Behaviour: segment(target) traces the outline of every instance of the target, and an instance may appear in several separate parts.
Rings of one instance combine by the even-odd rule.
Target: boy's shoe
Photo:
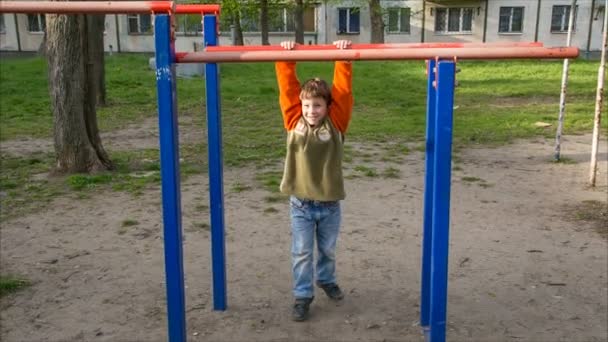
[[[336,283],[331,283],[325,284],[317,283],[317,286],[325,291],[326,295],[331,299],[337,301],[341,300],[344,298],[344,294]]]
[[[295,321],[303,321],[308,319],[309,308],[314,298],[315,297],[310,297],[312,298],[296,298],[293,306],[292,315],[292,319]]]

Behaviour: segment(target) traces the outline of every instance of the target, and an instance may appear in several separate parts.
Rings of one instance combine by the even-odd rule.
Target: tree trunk
[[[49,90],[54,120],[54,141],[56,156],[56,171],[62,173],[87,172],[112,169],[113,165],[102,146],[97,125],[95,107],[94,78],[89,77],[93,73],[88,62],[90,57],[87,41],[87,21],[84,15],[47,15],[47,51]]]
[[[270,45],[269,38],[269,33],[268,10],[268,0],[260,0],[260,21],[261,39],[262,45]]]
[[[380,0],[369,0],[370,11],[371,29],[371,43],[377,43],[379,44],[384,43],[384,24],[383,19],[382,8],[380,4]]]
[[[101,15],[87,15],[87,24],[90,29],[87,32],[88,35],[87,40],[89,52],[89,56],[88,65],[92,68],[93,72],[91,76],[94,78],[94,82],[95,88],[93,89],[96,96],[96,106],[106,106],[105,71],[104,40],[105,19],[105,15]]]
[[[294,14],[295,34],[295,41],[300,44],[304,44],[304,32],[303,21],[304,5],[303,0],[296,0],[296,5]]]
[[[235,38],[234,45],[238,45],[240,46],[244,45],[244,42],[242,28],[240,22],[240,14],[237,10],[233,15],[233,21],[235,32]]]

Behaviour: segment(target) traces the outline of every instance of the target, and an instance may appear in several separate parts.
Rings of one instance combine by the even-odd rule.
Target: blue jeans
[[[325,202],[300,199],[291,195],[290,202],[290,207],[292,238],[292,249],[293,294],[295,298],[311,298],[314,294],[313,279],[314,273],[313,264],[314,246],[316,237],[318,256],[316,267],[316,281],[322,284],[335,283],[335,249],[341,222],[340,201]]]

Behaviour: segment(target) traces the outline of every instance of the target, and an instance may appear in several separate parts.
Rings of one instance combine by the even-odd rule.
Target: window
[[[401,8],[395,7],[393,8],[388,8],[388,33],[410,33],[410,8]]]
[[[197,14],[187,14],[185,15],[176,15],[175,21],[176,19],[177,28],[176,32],[186,35],[201,35],[202,29],[202,20],[201,15]]]
[[[5,33],[5,28],[4,15],[2,14],[0,14],[0,33]]]
[[[27,15],[28,21],[28,31],[31,32],[44,32],[45,28],[45,15],[41,14],[29,14]]]
[[[472,29],[473,8],[435,8],[435,33],[470,33]]]
[[[295,27],[294,10],[290,8],[271,7],[268,14],[269,20],[269,32],[295,32]],[[314,8],[305,8],[303,14],[303,30],[306,32],[315,32],[315,12]]]
[[[499,33],[521,33],[522,31],[523,15],[524,11],[524,7],[500,7],[499,29]]]
[[[359,33],[360,29],[360,25],[359,14],[360,16],[359,8],[339,8],[338,11],[339,22],[338,25],[338,34],[355,33]]]
[[[130,14],[127,16],[128,24],[128,34],[143,34],[152,33],[151,16],[150,14]]]
[[[560,5],[558,6],[553,6],[551,25],[551,32],[567,32],[568,30],[570,11],[571,5]],[[573,31],[575,30],[576,24],[577,11],[575,7],[573,25]]]

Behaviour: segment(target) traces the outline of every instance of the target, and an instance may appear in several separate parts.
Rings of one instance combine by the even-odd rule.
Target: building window
[[[524,8],[522,7],[500,7],[499,29],[499,33],[522,33],[522,28]]]
[[[28,31],[34,33],[43,33],[46,27],[45,22],[45,15],[41,14],[29,14],[27,15],[28,21]]]
[[[151,15],[149,14],[130,14],[127,16],[128,24],[128,34],[152,34]]]
[[[268,15],[269,19],[269,32],[295,32],[295,13],[293,8],[270,7]],[[306,32],[312,32],[316,31],[315,26],[315,9],[310,7],[304,9],[303,16],[303,30]]]
[[[5,29],[4,15],[2,14],[0,14],[0,33],[4,33],[6,32]]]
[[[394,7],[392,8],[388,8],[388,33],[410,33],[410,8],[404,8]]]
[[[472,29],[473,8],[435,8],[435,33],[470,33]]]
[[[177,26],[176,33],[191,36],[202,35],[202,22],[201,15],[195,14],[187,14],[185,15],[176,15],[175,18]]]
[[[339,22],[338,25],[338,34],[358,34],[360,31],[360,22],[359,18],[360,14],[359,8],[339,8],[338,11]]]
[[[569,5],[557,5],[553,7],[552,13],[551,28],[551,32],[567,32],[568,30],[570,12],[571,6]],[[573,25],[573,31],[575,30],[576,24],[577,11],[575,7]]]

